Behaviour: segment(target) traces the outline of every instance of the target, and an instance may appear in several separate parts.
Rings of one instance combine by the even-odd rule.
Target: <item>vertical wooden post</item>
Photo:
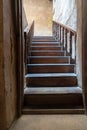
[[[62,34],[62,42],[63,44],[62,43],[63,47],[63,51],[64,49],[64,29],[63,27]]]
[[[61,43],[61,25],[60,27],[60,45]]]
[[[65,45],[66,55],[67,53],[67,29],[65,29],[65,38],[66,42],[65,40]]]
[[[70,63],[72,63],[72,33],[70,31]]]

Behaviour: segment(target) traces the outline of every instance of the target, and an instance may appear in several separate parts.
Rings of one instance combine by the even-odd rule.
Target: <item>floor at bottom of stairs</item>
[[[21,118],[17,120],[10,130],[87,130],[87,116],[83,115],[25,115],[21,116]]]

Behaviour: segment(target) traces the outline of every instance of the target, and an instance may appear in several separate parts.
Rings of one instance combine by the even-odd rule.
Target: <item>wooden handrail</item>
[[[34,33],[34,21],[32,21],[32,22],[29,27],[28,25],[24,30],[24,42],[25,40],[24,44],[25,42],[24,46],[25,58],[25,70],[27,73],[27,69],[26,71],[27,67],[26,65],[29,63],[29,58],[27,57],[31,55],[31,48],[32,40]]]
[[[70,63],[76,63],[76,46],[77,32],[72,29],[71,28],[67,26],[62,24],[62,23],[54,21],[53,22],[53,36],[59,41],[63,48],[66,53],[66,55],[70,56]],[[73,47],[74,45],[74,49]],[[74,58],[73,56],[74,54]]]
[[[59,22],[53,21],[55,23],[58,25],[59,25],[64,28],[71,32],[72,32],[72,33],[77,35],[77,32],[71,28]]]

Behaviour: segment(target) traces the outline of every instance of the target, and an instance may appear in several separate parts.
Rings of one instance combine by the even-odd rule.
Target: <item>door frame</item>
[[[17,45],[17,110],[18,114],[17,114],[19,118],[21,116],[22,112],[23,105],[24,93],[24,40],[23,31],[23,27],[22,12],[22,4],[23,6],[22,0],[16,0],[16,8],[15,6],[16,10],[15,9],[16,17],[16,31]]]
[[[78,77],[81,81],[79,82],[79,86],[82,87],[83,93],[83,98],[85,109],[86,115],[87,113],[87,81],[86,83],[87,77],[87,53],[86,55],[87,51],[86,48],[87,44],[86,46],[87,36],[87,17],[86,19],[87,13],[86,15],[87,9],[87,0],[77,0],[77,20],[78,18],[77,23],[78,26],[77,33],[78,31],[77,36],[77,44],[78,50],[77,48],[78,53],[77,57],[79,60],[78,66],[80,73],[78,73]],[[18,115],[20,116],[22,113],[23,102],[24,84],[24,64],[23,66],[24,62],[24,51],[23,47],[24,49],[23,36],[22,15],[22,9],[23,1],[21,0],[16,0],[17,2],[16,15],[17,13],[17,34],[18,48],[17,46],[18,54],[18,65],[17,63],[18,67],[18,106],[17,104],[18,108]]]

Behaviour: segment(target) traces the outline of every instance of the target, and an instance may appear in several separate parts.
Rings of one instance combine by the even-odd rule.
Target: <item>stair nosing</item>
[[[55,48],[53,47],[58,48],[62,48],[62,46],[31,46],[31,48]]]
[[[27,64],[27,66],[36,66],[34,67],[39,66],[73,66],[74,68],[75,64]]]
[[[60,50],[31,50],[31,52],[64,52],[66,51]]]
[[[27,56],[30,58],[69,58],[69,56]]]
[[[26,74],[25,77],[28,78],[39,78],[39,77],[43,78],[48,77],[46,78],[51,77],[53,77],[51,78],[56,77],[74,77],[78,76],[74,73],[38,73],[40,74],[36,73],[32,73],[34,74]]]
[[[46,94],[52,95],[51,94],[57,95],[56,94],[60,95],[59,94],[63,95],[61,94],[68,94],[66,95],[71,94],[82,94],[82,89],[80,87],[76,86],[74,87],[42,87],[44,88],[40,87],[36,88],[32,87],[34,88],[27,87],[24,89],[24,93],[25,95],[32,94],[37,94],[35,95],[39,94],[43,95],[43,94],[47,95]]]

